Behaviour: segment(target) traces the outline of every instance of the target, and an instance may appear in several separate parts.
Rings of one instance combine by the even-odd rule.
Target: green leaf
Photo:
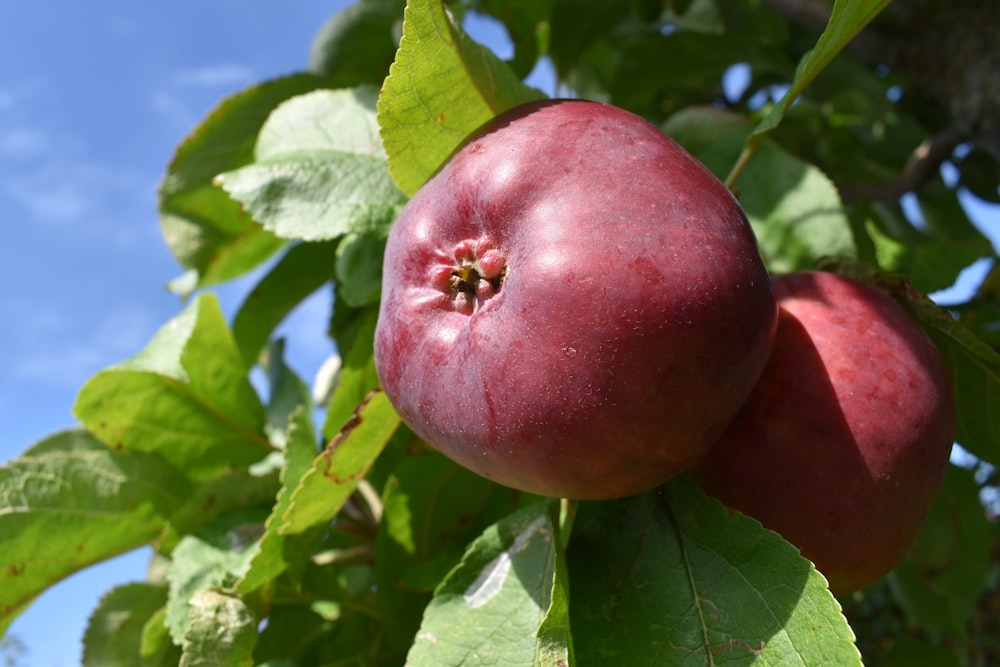
[[[407,657],[407,664],[419,667],[426,665],[556,665],[548,660],[553,654],[551,641],[541,642],[536,633],[550,607],[556,571],[556,529],[550,515],[551,503],[539,503],[519,511],[493,525],[471,544],[461,562],[439,586],[427,608],[415,642]]]
[[[510,512],[511,492],[459,466],[439,453],[432,451],[424,455],[407,457],[401,460],[385,484],[382,516],[375,543],[375,583],[379,591],[378,604],[388,637],[387,643],[401,650],[408,649],[420,624],[421,616],[433,590],[450,570],[460,561],[468,543],[492,523]]]
[[[161,533],[167,519],[184,501],[192,489],[189,481],[159,456],[138,451],[118,452],[109,449],[82,430],[59,432],[0,468],[0,633],[25,606],[46,588],[75,571],[149,543]]]
[[[142,642],[145,624],[165,605],[167,594],[166,587],[147,583],[129,583],[114,588],[104,595],[89,619],[83,640],[83,658],[82,663],[84,667],[105,667],[109,665],[145,665],[149,663],[142,659]]]
[[[166,577],[169,587],[166,611],[166,623],[175,644],[184,646],[191,624],[197,621],[197,616],[192,616],[195,597],[202,592],[228,589],[246,572],[251,557],[256,551],[254,547],[261,531],[262,513],[256,510],[239,511],[221,518],[195,535],[185,536],[172,551],[170,564]]]
[[[260,227],[224,192],[214,185],[214,178],[219,174],[253,162],[253,152],[258,132],[271,111],[283,100],[322,87],[326,83],[321,77],[299,74],[264,83],[230,97],[214,110],[178,148],[160,187],[159,202],[161,229],[168,246],[181,264],[194,272],[193,288],[231,279],[255,267],[280,248],[285,243]]]
[[[334,314],[335,328],[343,329],[348,327],[336,327],[338,318],[349,312],[351,333],[337,336],[337,346],[342,356],[342,366],[338,383],[328,405],[323,431],[326,440],[332,440],[351,416],[356,406],[373,390],[380,385],[374,363],[374,331],[377,323],[378,307],[374,305],[358,310],[339,307],[342,301],[338,301]]]
[[[286,553],[286,542],[295,538],[281,535],[277,529],[284,513],[290,506],[292,493],[317,456],[317,442],[312,420],[313,408],[309,388],[285,363],[281,353],[282,346],[275,344],[268,356],[271,397],[269,405],[273,427],[282,429],[281,439],[284,447],[284,463],[281,474],[281,487],[273,508],[265,524],[265,531],[260,540],[258,551],[253,555],[248,569],[236,584],[236,590],[245,595],[269,583],[288,568],[289,558]]]
[[[280,237],[311,241],[331,239],[356,230],[383,236],[407,200],[396,188],[388,174],[385,155],[379,139],[375,113],[377,89],[366,86],[350,90],[316,91],[290,99],[275,110],[261,130],[256,149],[255,163],[220,175],[215,180],[262,225]]]
[[[556,0],[485,0],[476,6],[476,10],[490,15],[501,21],[506,28],[514,47],[514,54],[510,64],[519,77],[525,77],[529,75],[541,56],[547,52],[550,32],[549,27],[552,11]]]
[[[406,0],[360,0],[345,7],[328,20],[321,28],[312,43],[308,66],[309,70],[328,79],[333,87],[351,87],[366,83],[378,85],[384,80],[395,55]]]
[[[966,663],[959,659],[954,652],[944,647],[927,642],[914,639],[905,638],[896,644],[886,656],[875,665],[875,667],[963,667]]]
[[[353,308],[359,308],[372,304],[378,303],[382,284],[382,261],[386,241],[359,234],[349,234],[343,238],[337,249],[336,275],[339,293],[345,304]]]
[[[400,190],[410,196],[440,167],[459,144],[478,127],[502,111],[527,101],[545,97],[542,93],[521,83],[511,69],[486,48],[470,39],[440,0],[410,0],[407,4],[399,49],[378,101],[378,121],[389,162],[389,171]]]
[[[264,457],[272,449],[263,434],[264,410],[247,377],[248,368],[227,327],[215,295],[201,295],[177,317],[162,328],[143,351],[122,363],[100,372],[88,381],[79,393],[74,409],[75,415],[100,439],[118,450],[155,452],[193,478],[205,479],[232,465],[248,465]]]
[[[338,512],[401,423],[400,419],[383,392],[374,390],[356,409],[353,416],[326,448],[314,461],[311,467],[302,477],[291,498],[291,504],[278,531],[285,535],[301,533],[310,528],[330,521]]]
[[[893,589],[911,620],[925,627],[941,630],[948,636],[960,640],[967,640],[968,625],[983,591],[991,564],[990,553],[992,545],[993,527],[987,519],[979,495],[979,488],[970,471],[950,465],[945,483],[919,535],[907,555],[890,576]]]
[[[1000,363],[1000,355],[948,312],[938,306],[925,295],[911,287],[905,277],[882,272],[868,265],[843,259],[823,262],[818,268],[846,275],[873,285],[889,294],[905,307],[918,323],[922,325],[937,346],[949,368],[956,407],[956,441],[978,458],[995,464],[1000,463]]]
[[[750,162],[735,183],[739,199],[757,237],[760,250],[770,272],[781,273],[812,268],[820,258],[828,255],[854,257],[856,253],[850,224],[835,186],[819,169],[787,153],[769,140],[760,144],[754,160]],[[749,129],[743,116],[705,107],[696,107],[674,114],[662,128],[717,175],[721,175],[736,159]]]
[[[257,638],[257,620],[251,610],[238,598],[213,591],[199,591],[190,600],[190,623],[184,637],[180,667],[201,667],[209,665],[223,665],[227,667],[252,666],[254,662],[252,655]]]
[[[295,307],[334,276],[336,242],[294,243],[262,279],[251,290],[237,311],[232,324],[233,333],[243,358],[248,365],[255,363],[269,336]]]
[[[583,523],[579,517],[567,556],[571,578],[574,647],[579,665],[637,664],[704,665],[861,665],[860,656],[853,642],[853,634],[821,575],[789,544],[753,520],[729,509],[705,495],[684,476],[657,491],[600,506],[593,518]]]
[[[888,5],[890,0],[835,0],[828,24],[814,47],[800,62],[791,85],[781,100],[771,108],[756,126],[747,138],[744,150],[726,179],[727,186],[733,184],[764,136],[778,126],[792,103],[846,45],[858,33]]]

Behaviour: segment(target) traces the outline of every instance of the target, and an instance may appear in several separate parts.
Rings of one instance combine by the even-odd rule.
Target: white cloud
[[[254,80],[255,76],[254,70],[248,66],[236,64],[219,64],[178,71],[174,77],[174,83],[179,86],[186,87],[206,87],[211,88],[244,85]]]
[[[26,127],[15,127],[0,131],[0,156],[12,158],[30,158],[39,156],[51,150],[52,146],[48,136],[44,132]],[[0,97],[0,108],[3,103],[2,97]]]

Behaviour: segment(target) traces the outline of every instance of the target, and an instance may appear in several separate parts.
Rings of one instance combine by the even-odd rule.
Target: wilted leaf
[[[204,590],[196,593],[190,601],[190,622],[184,637],[180,667],[203,667],[214,665],[230,667],[249,666],[255,664],[252,655],[257,638],[257,619],[241,599],[217,592]]]

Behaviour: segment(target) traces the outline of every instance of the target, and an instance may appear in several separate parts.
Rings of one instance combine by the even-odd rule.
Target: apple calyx
[[[463,241],[457,244],[454,251],[455,265],[447,272],[447,288],[455,297],[456,307],[461,310],[471,312],[479,304],[493,296],[499,291],[506,275],[507,266],[505,256],[487,241]]]

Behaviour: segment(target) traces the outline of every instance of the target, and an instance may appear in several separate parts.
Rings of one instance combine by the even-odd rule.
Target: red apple
[[[937,348],[897,302],[870,285],[830,273],[810,272],[779,276],[772,280],[780,311],[777,335],[771,358],[745,406],[713,450],[691,472],[705,491],[778,532],[815,563],[837,595],[853,591],[874,583],[894,567],[913,541],[939,489],[948,464],[954,429],[953,401],[947,371]]]
[[[777,307],[749,225],[730,192],[705,168],[656,127],[627,111],[602,103],[562,100],[527,104],[503,114],[475,133],[413,197],[391,229],[385,254],[382,300],[375,340],[375,361],[384,390],[407,424],[426,441],[462,465],[504,485],[546,496],[595,499],[626,496],[650,489],[686,469],[713,444],[747,396],[764,365],[772,344]]]

